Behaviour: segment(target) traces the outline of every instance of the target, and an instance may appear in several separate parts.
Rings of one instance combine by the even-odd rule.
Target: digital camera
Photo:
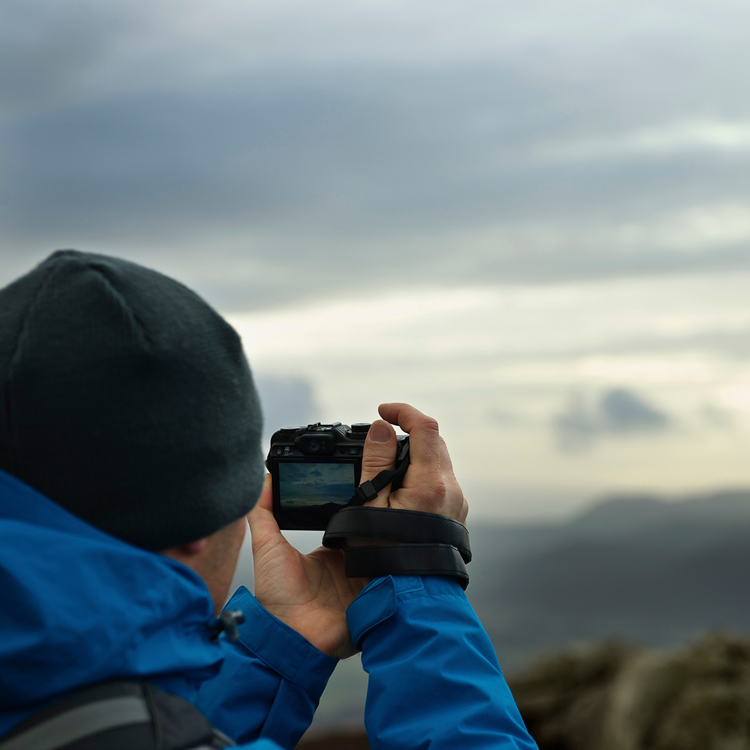
[[[360,423],[349,426],[337,422],[332,424],[314,424],[283,428],[273,434],[266,465],[272,477],[274,515],[281,529],[325,530],[330,519],[337,511],[348,505],[360,483],[363,447],[371,424]],[[408,448],[408,436],[398,436],[399,458]]]

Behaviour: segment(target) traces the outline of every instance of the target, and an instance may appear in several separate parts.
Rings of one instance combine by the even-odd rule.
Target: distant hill
[[[645,524],[652,525],[662,522],[671,522],[677,519],[686,521],[690,520],[714,523],[750,522],[750,490],[735,490],[697,496],[677,501],[666,501],[656,496],[643,495],[635,496],[614,496],[603,500],[567,525],[578,528],[598,528],[605,530],[631,528]]]
[[[750,611],[743,599],[750,575],[750,490],[712,494],[679,502],[666,502],[653,497],[609,498],[566,524],[487,528],[486,524],[471,534],[476,556],[468,595],[494,641],[505,670],[522,668],[534,654],[575,641],[616,636],[654,645],[682,642],[709,628],[750,632]]]

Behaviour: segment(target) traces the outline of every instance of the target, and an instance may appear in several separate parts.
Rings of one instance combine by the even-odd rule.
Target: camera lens
[[[308,449],[312,452],[316,452],[319,450],[320,446],[320,442],[318,439],[314,438],[309,441],[308,445]]]

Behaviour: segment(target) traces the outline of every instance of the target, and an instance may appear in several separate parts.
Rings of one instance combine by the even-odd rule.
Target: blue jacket
[[[188,568],[166,557],[137,549],[92,527],[9,475],[0,471],[0,737],[31,714],[70,691],[110,679],[146,679],[161,688],[195,703],[217,727],[250,750],[293,748],[309,724],[336,660],[323,654],[261,607],[247,590],[240,587],[227,607],[244,611],[246,618],[238,643],[211,640],[213,616],[211,599],[203,581]],[[374,580],[351,605],[348,614],[349,628],[363,655],[363,665],[370,675],[366,712],[368,734],[372,748],[441,748],[530,750],[536,746],[526,731],[499,668],[491,644],[457,583],[443,578],[391,577]]]

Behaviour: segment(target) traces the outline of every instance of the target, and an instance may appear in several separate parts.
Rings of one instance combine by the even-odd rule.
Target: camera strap
[[[380,491],[391,483],[393,491],[399,488],[410,463],[409,454],[409,442],[407,437],[399,447],[396,461],[397,465],[396,469],[381,471],[375,478],[361,483],[350,500],[347,507],[356,506],[361,506],[366,502],[375,499]]]
[[[371,480],[363,482],[356,490],[348,505],[332,516],[325,530],[323,545],[329,549],[344,549],[346,577],[378,577],[390,575],[442,575],[456,578],[465,590],[470,579],[465,565],[472,559],[468,532],[465,526],[457,521],[437,514],[401,509],[364,506],[365,502],[375,499],[380,491],[390,484],[393,490],[399,489],[409,465],[409,442],[407,437],[399,447],[395,469],[383,471]],[[347,540],[353,537],[383,541],[383,543],[353,547],[349,546]]]
[[[450,546],[456,549],[463,562],[468,563],[472,558],[468,531],[463,524],[445,516],[431,513],[401,509],[365,506],[367,507],[345,507],[331,518],[327,526],[323,539],[324,546],[331,549],[345,549],[347,538],[355,537],[384,540],[392,542],[426,545],[437,544]]]
[[[472,559],[468,531],[464,525],[450,518],[436,514],[402,509],[354,506],[344,508],[331,518],[324,534],[323,543],[329,549],[344,549],[346,576],[351,577],[377,577],[389,575],[442,575],[456,578],[465,590],[470,579],[465,565]],[[346,541],[352,537],[381,540],[383,544],[352,547]]]
[[[371,578],[389,575],[438,575],[456,578],[465,591],[469,582],[469,576],[464,562],[456,548],[449,545],[439,544],[426,545],[420,544],[401,544],[357,547],[345,548],[345,570],[347,577],[358,577]]]

